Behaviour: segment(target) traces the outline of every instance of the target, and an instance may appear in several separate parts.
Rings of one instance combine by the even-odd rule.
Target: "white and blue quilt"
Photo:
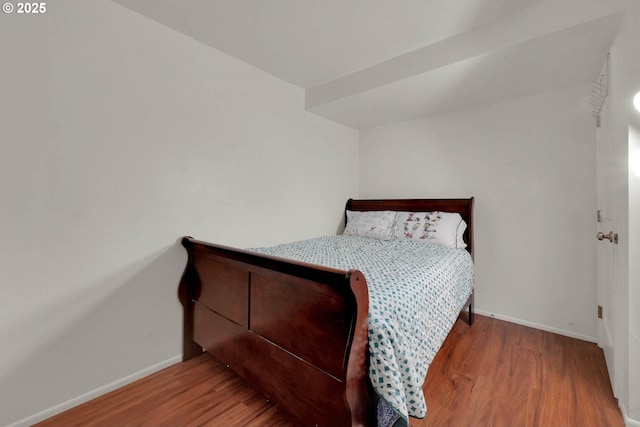
[[[271,247],[250,249],[257,252],[344,270],[357,269],[363,273],[367,281],[369,292],[369,315],[370,379],[383,404],[383,413],[391,411],[394,425],[408,425],[408,417],[425,418],[427,410],[422,387],[429,366],[447,336],[473,288],[473,264],[470,254],[465,249],[452,249],[428,242],[409,239],[383,240],[342,235],[320,237]]]

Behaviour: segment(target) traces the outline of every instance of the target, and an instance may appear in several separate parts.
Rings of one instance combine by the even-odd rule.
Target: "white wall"
[[[636,426],[640,426],[640,366],[637,362],[640,357],[640,265],[638,261],[640,257],[640,176],[632,169],[629,174],[629,254],[628,258],[629,274],[628,297],[628,332],[626,338],[627,349],[628,353],[624,359],[626,363],[624,371],[628,374],[628,380],[627,389],[623,392],[629,396],[624,396],[624,401],[628,402],[627,415],[630,419],[635,420]],[[632,118],[629,133],[629,154],[636,157],[640,151],[640,113],[632,112]],[[640,79],[636,84],[636,93],[640,91]],[[625,330],[619,331],[624,334]]]
[[[475,218],[476,303],[479,312],[492,313],[499,317],[592,341],[596,341],[595,200],[595,122],[586,103],[590,87],[578,87],[566,90],[542,94],[484,107],[364,130],[360,135],[360,197],[420,197],[424,196],[461,197],[476,196]]]
[[[177,360],[181,352],[181,312],[176,289],[186,258],[177,240],[182,235],[238,246],[263,245],[336,232],[346,199],[357,195],[357,132],[304,112],[303,91],[108,1],[65,0],[47,3],[48,11],[42,16],[0,14],[0,322],[0,425],[32,422],[82,398],[148,370]]]
[[[624,291],[627,297],[628,306],[621,310],[627,314],[627,321],[628,329],[616,331],[622,338],[623,344],[622,350],[627,352],[624,359],[627,377],[626,388],[621,398],[623,409],[626,413],[628,426],[640,426],[640,366],[637,362],[640,358],[640,265],[638,261],[640,257],[640,178],[631,167],[629,172],[628,185],[628,200],[629,204],[628,219],[628,258],[625,263],[628,267],[628,286]],[[626,95],[618,100],[622,104],[620,108],[628,114],[628,154],[632,159],[640,150],[640,113],[632,107],[633,96],[640,91],[640,3],[634,0],[626,0],[627,14],[624,32],[621,37],[622,41],[621,52],[627,86]]]

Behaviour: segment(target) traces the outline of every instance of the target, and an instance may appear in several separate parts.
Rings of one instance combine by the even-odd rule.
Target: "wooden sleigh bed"
[[[369,295],[365,276],[358,270],[345,271],[213,244],[184,237],[182,243],[188,253],[188,261],[179,286],[179,298],[184,308],[183,361],[207,351],[266,394],[271,399],[306,425],[327,426],[376,426],[376,398],[368,374],[369,363],[368,326]],[[473,257],[473,199],[455,199],[348,200],[346,211],[368,211],[459,212],[468,226],[464,234],[467,250]],[[460,315],[469,323],[473,323],[473,292]]]

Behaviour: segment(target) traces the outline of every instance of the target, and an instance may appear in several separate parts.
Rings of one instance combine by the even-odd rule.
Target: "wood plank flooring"
[[[624,427],[624,423],[611,389],[602,351],[594,344],[482,316],[478,316],[472,328],[459,320],[430,367],[424,387],[428,410],[426,419],[411,419],[412,427],[490,427]],[[194,359],[175,365],[39,423],[38,427],[71,426],[204,426],[291,427],[301,425],[207,353]]]

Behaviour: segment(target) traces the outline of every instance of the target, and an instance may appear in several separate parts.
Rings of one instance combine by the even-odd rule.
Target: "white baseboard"
[[[138,380],[174,364],[182,360],[182,355],[178,355],[120,379],[95,389],[57,405],[15,422],[6,427],[27,427],[56,415],[64,411],[79,405],[97,397]]]
[[[625,424],[625,427],[640,427],[640,420],[631,419],[626,412],[625,407],[622,403],[620,407]]]
[[[575,333],[575,332],[559,329],[548,326],[522,320],[489,312],[482,310],[475,309],[475,313],[482,315],[517,324],[553,333],[578,339],[589,342],[597,343],[597,338],[590,336]]]

